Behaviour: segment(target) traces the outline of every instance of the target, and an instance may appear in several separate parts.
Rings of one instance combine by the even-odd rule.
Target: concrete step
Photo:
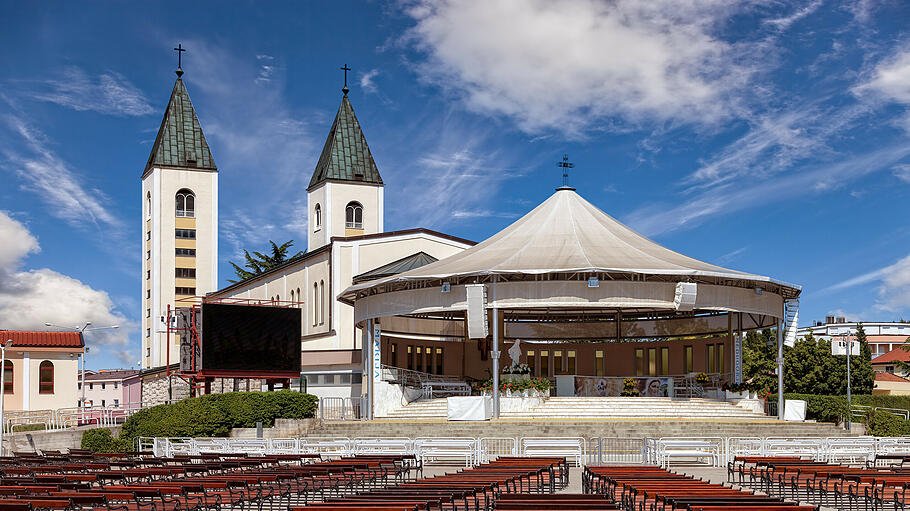
[[[677,421],[686,419],[715,420],[733,419],[774,420],[760,413],[740,408],[729,403],[705,399],[682,399],[635,397],[610,397],[602,398],[580,397],[550,397],[539,406],[523,411],[503,412],[500,416],[504,419],[634,419],[639,418]],[[445,398],[417,401],[389,412],[386,418],[395,419],[442,419],[446,417],[447,405]]]
[[[831,424],[819,423],[790,423],[773,420],[753,421],[748,420],[715,422],[709,421],[615,421],[593,420],[589,421],[567,420],[503,420],[473,423],[453,422],[441,420],[387,420],[356,422],[324,422],[311,431],[310,436],[355,438],[362,437],[513,437],[536,436],[571,437],[612,437],[627,438],[685,436],[710,436],[733,437],[751,436],[766,437],[812,437],[845,436],[845,430]]]

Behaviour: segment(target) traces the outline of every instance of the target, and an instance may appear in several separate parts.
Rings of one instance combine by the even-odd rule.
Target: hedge
[[[83,448],[95,451],[113,449],[118,451],[129,450],[137,437],[223,437],[228,435],[231,429],[255,427],[257,422],[262,422],[264,427],[272,427],[276,418],[298,419],[314,417],[318,402],[317,396],[288,390],[273,392],[237,392],[207,395],[188,399],[172,404],[160,405],[140,410],[125,421],[118,439],[112,439],[109,430],[91,430],[85,433],[94,432],[87,438],[83,434]],[[107,443],[104,431],[114,443]]]
[[[839,423],[846,414],[847,404],[846,396],[838,396],[807,394],[785,394],[785,399],[792,399],[803,400],[807,402],[806,418],[823,422],[832,422]],[[881,408],[890,408],[910,410],[910,396],[896,395],[877,395],[860,394],[851,396],[851,404]],[[768,401],[777,402],[777,394],[772,394]]]
[[[891,413],[881,410],[870,411],[865,416],[863,422],[866,428],[866,434],[873,436],[905,436],[910,435],[910,421],[906,420]]]
[[[111,431],[106,428],[99,428],[85,431],[82,436],[81,441],[81,448],[90,450],[93,452],[126,452],[133,451],[133,447],[129,441],[125,439],[114,438]]]

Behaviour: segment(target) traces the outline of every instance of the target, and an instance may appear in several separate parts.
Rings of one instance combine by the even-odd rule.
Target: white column
[[[30,410],[30,395],[31,387],[30,364],[30,353],[26,351],[23,354],[23,410]]]

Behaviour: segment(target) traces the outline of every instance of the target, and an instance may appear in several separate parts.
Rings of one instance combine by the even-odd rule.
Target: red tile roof
[[[890,343],[892,344],[905,342],[908,336],[904,335],[867,335],[867,343]]]
[[[882,381],[895,382],[910,383],[910,380],[894,374],[886,372],[875,372],[875,381]]]
[[[0,343],[4,343],[10,339],[13,341],[12,347],[39,347],[62,348],[84,348],[84,342],[80,332],[72,331],[20,331],[0,330]]]
[[[872,359],[871,364],[891,363],[897,361],[910,362],[910,351],[902,349],[904,347],[898,347],[890,351],[877,357]]]

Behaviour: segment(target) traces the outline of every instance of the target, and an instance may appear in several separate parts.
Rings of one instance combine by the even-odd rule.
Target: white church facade
[[[168,304],[173,306],[193,296],[248,299],[265,303],[270,301],[293,302],[302,309],[301,367],[310,393],[322,396],[352,397],[361,395],[362,356],[361,347],[362,332],[354,326],[353,307],[338,301],[337,296],[352,284],[404,271],[456,254],[474,245],[468,240],[422,228],[386,232],[384,228],[384,184],[345,90],[334,121],[308,187],[308,228],[307,251],[302,257],[225,288],[217,289],[217,178],[218,172],[182,81],[179,77],[143,178],[142,192],[146,203],[143,219],[143,272],[143,313],[147,326],[143,343],[143,368],[157,367],[178,362],[177,339],[168,339],[164,320]],[[415,333],[402,325],[401,330],[419,341],[444,342],[450,339],[438,331]],[[192,196],[193,213],[189,215],[186,199]],[[180,237],[188,230],[192,230],[193,240]],[[395,331],[395,325],[385,325],[390,334]],[[167,342],[173,342],[167,359]]]

